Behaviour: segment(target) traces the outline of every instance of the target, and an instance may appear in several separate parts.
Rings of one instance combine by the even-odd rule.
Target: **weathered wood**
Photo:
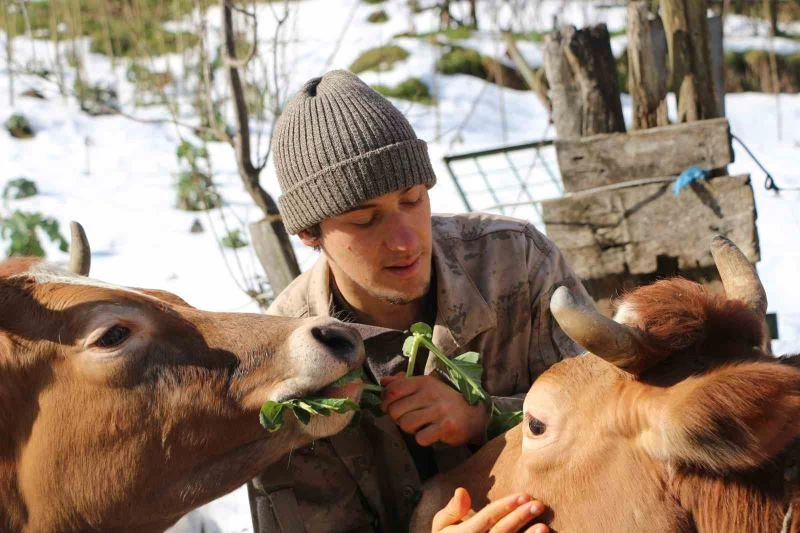
[[[250,224],[249,229],[254,249],[258,258],[264,269],[274,295],[280,294],[300,272],[293,248],[279,216],[271,216],[257,222]]]
[[[733,161],[729,125],[723,118],[635,131],[627,134],[598,135],[581,139],[556,140],[557,156],[565,191],[572,192],[643,178],[676,175],[693,164],[708,169],[721,168]]]
[[[553,120],[559,138],[571,138],[602,133],[624,132],[625,128],[620,101],[615,62],[610,46],[610,39],[606,26],[602,24],[578,30],[571,26],[554,31],[546,36],[543,57],[553,108]]]
[[[715,99],[717,107],[718,116],[725,117],[725,73],[723,39],[723,21],[721,16],[711,16],[707,21],[709,32],[710,63]]]
[[[563,252],[567,261],[582,279],[589,280],[622,275],[643,275],[658,272],[661,264],[672,264],[681,272],[714,266],[709,250],[710,239],[716,234],[722,234],[733,240],[752,262],[760,259],[755,222],[755,205],[748,175],[734,177],[726,176],[698,182],[682,190],[677,197],[673,196],[670,183],[648,185],[601,192],[594,194],[543,202],[543,215],[547,234]]]
[[[661,0],[662,14],[668,49],[668,67],[671,74],[670,83],[671,90],[676,94],[678,102],[678,122],[685,122],[719,117],[714,94],[710,64],[706,0]]]
[[[548,112],[552,112],[552,105],[549,98],[546,78],[537,74],[528,64],[520,52],[516,44],[516,40],[511,32],[503,32],[503,37],[507,47],[508,53],[515,65],[517,70],[521,75],[530,89],[534,92],[542,104]]]
[[[632,129],[644,129],[668,125],[666,98],[667,92],[666,55],[666,41],[660,17],[650,20],[647,2],[637,0],[630,3],[627,10],[628,62],[628,88],[632,101],[633,112]]]

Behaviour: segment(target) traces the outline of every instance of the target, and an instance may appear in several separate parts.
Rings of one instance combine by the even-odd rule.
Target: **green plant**
[[[409,56],[409,52],[400,46],[394,45],[387,45],[367,50],[363,53],[351,64],[350,69],[353,73],[359,73],[370,70],[377,71],[385,71],[391,69],[396,63],[405,59]]]
[[[378,84],[371,87],[384,96],[407,100],[428,105],[434,104],[434,100],[431,95],[427,84],[418,78],[414,77],[405,80],[396,86],[390,86]]]
[[[388,22],[389,18],[388,14],[383,10],[379,10],[372,13],[367,17],[367,22],[374,23],[378,24]]]
[[[302,399],[291,399],[279,402],[268,400],[262,406],[259,416],[259,420],[262,426],[270,432],[275,432],[283,426],[283,413],[290,410],[301,423],[308,424],[312,416],[328,416],[332,413],[343,413],[361,408],[371,410],[377,415],[382,414],[378,408],[380,401],[378,394],[381,389],[380,385],[365,383],[363,389],[361,406],[348,398],[325,398],[309,397]],[[346,374],[331,384],[330,387],[341,387],[355,380],[364,378],[363,369],[359,367]]]
[[[248,242],[244,240],[240,230],[238,228],[234,228],[227,231],[227,232],[223,237],[221,241],[222,245],[227,248],[236,249],[244,247],[248,245]]]
[[[387,0],[362,0],[366,3],[372,5],[380,4],[385,2]]]
[[[471,406],[483,402],[490,406],[490,418],[487,433],[490,438],[499,434],[515,426],[521,422],[523,415],[521,411],[502,412],[491,400],[491,396],[482,388],[482,377],[483,369],[479,362],[481,356],[476,352],[467,352],[450,359],[432,342],[432,328],[426,323],[415,323],[410,328],[411,335],[406,340],[403,346],[403,353],[409,358],[407,376],[412,378],[419,348],[424,347],[429,350],[430,355],[435,356],[443,369],[446,376],[451,383],[462,395]]]
[[[5,123],[5,127],[12,137],[23,139],[34,137],[34,131],[29,121],[26,116],[20,113],[15,113],[9,117]]]
[[[395,37],[407,37],[425,39],[436,41],[439,37],[443,37],[449,40],[462,40],[470,38],[473,34],[475,30],[468,26],[458,26],[453,28],[447,28],[440,30],[418,33],[413,33],[407,32],[396,35]]]
[[[484,79],[488,79],[488,72],[485,67],[482,55],[475,50],[461,47],[451,47],[449,51],[442,55],[436,64],[437,70],[444,74],[465,74],[470,75]]]
[[[197,147],[186,141],[182,141],[176,150],[176,156],[180,164],[184,165],[189,167],[179,172],[176,187],[178,195],[177,205],[179,209],[190,211],[199,211],[217,208],[221,205],[221,198],[213,189],[213,183],[209,175],[201,169],[201,161],[208,158],[208,151],[203,147]]]
[[[24,177],[20,177],[10,181],[3,190],[3,199],[22,199],[34,196],[39,193],[36,185],[33,181]]]
[[[62,252],[66,252],[69,247],[68,242],[60,232],[58,221],[52,218],[45,217],[39,212],[28,213],[17,210],[8,217],[0,217],[0,237],[11,240],[6,250],[6,256],[33,256],[44,257],[45,253],[37,232],[37,228],[42,230],[51,242],[56,243]]]

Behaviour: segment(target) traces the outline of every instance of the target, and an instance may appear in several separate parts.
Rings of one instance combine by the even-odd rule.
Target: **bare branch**
[[[258,21],[254,11],[252,13],[235,5],[232,1],[226,0],[225,5],[229,6],[231,10],[235,11],[242,14],[251,19],[253,26],[253,37],[252,48],[246,57],[239,59],[236,58],[235,47],[233,52],[224,56],[223,59],[225,66],[229,68],[244,68],[256,55],[258,48],[258,42],[257,38],[258,34]]]

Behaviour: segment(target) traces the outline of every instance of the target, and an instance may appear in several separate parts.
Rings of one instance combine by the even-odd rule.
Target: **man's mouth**
[[[417,273],[421,265],[421,261],[422,255],[420,254],[413,259],[404,261],[400,261],[392,265],[385,267],[385,270],[393,275],[402,278],[407,278],[412,276]]]

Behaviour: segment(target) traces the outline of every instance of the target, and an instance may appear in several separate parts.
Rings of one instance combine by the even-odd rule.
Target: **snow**
[[[210,310],[258,312],[258,308],[240,287],[257,285],[264,280],[252,249],[223,250],[216,243],[226,228],[242,228],[261,216],[242,187],[231,148],[221,143],[209,144],[215,182],[226,202],[226,208],[208,213],[189,213],[175,209],[175,178],[180,168],[174,152],[184,132],[167,123],[138,122],[118,115],[93,118],[81,112],[74,100],[61,98],[53,86],[29,77],[16,77],[15,93],[36,86],[48,96],[48,101],[19,97],[9,106],[7,65],[0,64],[0,123],[19,111],[29,118],[38,134],[31,140],[17,140],[0,130],[0,186],[22,175],[34,180],[41,191],[37,197],[11,202],[2,208],[38,211],[58,219],[66,232],[68,220],[79,220],[85,227],[93,249],[92,276],[122,285],[157,288],[175,292],[197,307]],[[459,212],[465,208],[443,162],[443,155],[550,137],[546,112],[533,94],[498,88],[470,76],[439,76],[433,71],[439,48],[420,38],[395,39],[412,54],[389,72],[362,74],[367,83],[396,84],[410,76],[419,76],[433,88],[440,105],[436,108],[396,101],[396,105],[406,113],[420,137],[429,141],[429,151],[440,183],[430,192],[434,212]],[[431,11],[418,15],[410,29],[405,2],[389,2],[373,7],[359,1],[306,0],[290,3],[290,18],[281,35],[291,43],[278,62],[293,90],[309,78],[331,68],[347,68],[364,49],[388,43],[398,32],[435,30],[438,21]],[[758,267],[770,301],[769,311],[778,313],[780,337],[773,345],[777,353],[800,351],[800,286],[794,279],[800,258],[800,192],[787,190],[777,195],[762,188],[764,174],[735,142],[736,160],[729,168],[731,173],[752,173],[762,257]],[[725,99],[732,132],[747,144],[782,187],[800,187],[800,95],[730,94]],[[558,1],[531,2],[511,1],[494,14],[485,2],[479,15],[482,24],[521,31],[548,30],[555,15],[578,26],[605,21],[612,32],[624,27],[625,7]],[[244,532],[252,527],[244,487],[188,516],[174,531],[209,531]],[[145,119],[168,118],[163,108],[130,109],[134,89],[125,79],[126,64],[113,64],[103,56],[87,56],[86,68],[91,80],[114,84],[127,111]],[[726,50],[766,46],[765,29],[750,19],[730,16],[726,22]],[[14,41],[17,63],[49,64],[54,53],[50,43],[19,38]],[[521,154],[516,155],[538,184],[537,196],[550,197],[559,193],[540,160],[535,166]],[[496,33],[478,32],[462,43],[499,58],[503,50]],[[257,5],[262,50],[275,30],[275,5]],[[541,63],[540,42],[520,42],[521,51],[535,66]],[[262,183],[274,197],[280,193],[271,163],[262,174]],[[317,254],[293,240],[303,270],[311,266]],[[776,52],[787,53],[800,51],[800,41],[775,39]],[[391,16],[386,24],[368,24],[365,17],[381,7]],[[220,14],[212,9],[208,17],[213,44]],[[49,259],[64,262],[68,257],[48,243]],[[194,219],[199,219],[207,231],[195,235],[188,231]],[[479,208],[491,206],[494,199],[470,196]],[[624,51],[625,36],[613,38],[615,54]],[[153,65],[176,64],[178,57],[157,58]],[[535,218],[536,214],[521,207],[510,214]],[[191,20],[172,23],[172,28],[191,29]],[[622,97],[625,116],[630,117],[630,98]],[[554,157],[551,149],[543,151],[543,159],[553,164]],[[778,106],[783,136],[778,135]],[[68,87],[75,73],[67,70]],[[464,2],[453,8],[466,12]]]

